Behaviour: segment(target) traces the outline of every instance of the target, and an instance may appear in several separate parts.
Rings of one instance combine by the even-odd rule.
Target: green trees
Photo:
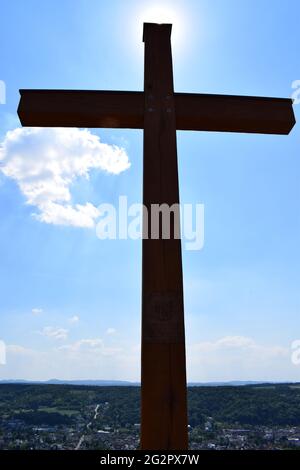
[[[79,421],[84,422],[92,416],[96,405],[99,404],[99,411],[95,424],[98,429],[104,426],[108,426],[114,429],[130,427],[140,423],[140,387],[103,387],[48,385],[0,385],[0,420],[7,422],[12,419],[20,419],[28,424],[37,425],[73,424]],[[203,426],[209,416],[216,422],[232,424],[238,423],[242,426],[253,425],[270,425],[274,426],[289,425],[300,425],[300,386],[275,384],[262,386],[258,385],[234,387],[230,386],[208,387],[189,387],[188,392],[188,403],[189,423],[192,427]]]

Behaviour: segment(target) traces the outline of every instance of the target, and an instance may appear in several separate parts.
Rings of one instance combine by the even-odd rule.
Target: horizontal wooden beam
[[[144,92],[104,91],[42,90],[20,90],[21,98],[18,110],[18,114],[22,125],[27,126],[49,127],[130,128],[142,129],[144,125]],[[176,125],[178,130],[211,131],[273,134],[288,134],[296,123],[291,99],[205,94],[175,93]]]
[[[20,90],[21,98],[18,110],[18,114],[22,125],[26,126],[49,127],[73,127],[96,128],[143,128],[144,114],[144,100],[142,92],[107,91],[56,90]]]
[[[274,134],[289,134],[295,123],[295,118],[292,105],[293,101],[291,99],[279,98],[271,98],[243,96],[205,94],[176,93],[176,121],[178,130],[186,130],[232,132]]]

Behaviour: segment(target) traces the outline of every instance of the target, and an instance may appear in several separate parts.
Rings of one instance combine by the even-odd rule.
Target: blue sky
[[[196,132],[178,132],[178,151],[181,203],[205,204],[205,245],[201,251],[183,251],[187,345],[188,379],[195,381],[242,379],[263,380],[300,380],[300,367],[291,363],[291,342],[300,338],[300,248],[300,192],[299,127],[297,123],[290,136],[274,136]],[[170,1],[66,0],[60,1],[12,0],[1,5],[0,56],[0,79],[6,83],[6,104],[0,104],[0,138],[3,145],[8,142],[7,132],[21,127],[16,112],[20,88],[37,88],[143,90],[143,62],[142,21],[153,21],[153,13],[164,10],[160,20],[173,22],[173,38],[174,82],[176,91],[286,97],[293,93],[292,82],[300,79],[300,57],[299,2],[291,0],[285,2],[261,0]],[[10,176],[0,163],[0,338],[7,344],[7,364],[0,366],[0,378],[18,378],[39,379],[58,378],[139,379],[140,353],[141,242],[130,240],[98,240],[94,228],[61,224],[57,213],[50,224],[32,215],[41,213],[46,207],[35,196],[30,199],[27,181],[10,165]],[[73,217],[76,203],[86,211],[86,204],[115,203],[120,195],[127,195],[129,202],[141,202],[142,186],[142,131],[91,129],[86,142],[96,139],[100,154],[114,145],[123,148],[123,168],[108,172],[102,160],[88,166],[89,179],[76,173],[70,184],[51,187],[51,191],[66,190],[71,198],[64,205]],[[46,150],[53,147],[53,139],[42,131],[38,145],[24,135],[18,145],[18,154],[27,173],[45,161]],[[57,161],[67,161],[74,149],[65,147],[58,140],[61,150]],[[74,146],[83,137],[82,131],[76,131]],[[300,105],[294,105],[296,119],[300,117]],[[104,151],[101,143],[110,144]]]

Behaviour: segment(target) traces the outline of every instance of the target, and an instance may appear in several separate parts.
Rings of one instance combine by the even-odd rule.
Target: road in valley
[[[76,445],[75,450],[79,450],[81,446],[84,441],[85,435],[83,434],[80,438],[78,444]],[[96,420],[99,413],[98,409],[99,411],[100,404],[97,404],[95,408],[94,413],[93,419]],[[92,422],[89,422],[86,427],[89,432]]]

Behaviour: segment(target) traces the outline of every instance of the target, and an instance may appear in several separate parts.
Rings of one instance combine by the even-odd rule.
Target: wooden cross
[[[295,122],[291,99],[180,93],[174,93],[171,46],[171,25],[145,23],[143,37],[145,47],[144,92],[49,90],[20,90],[21,97],[18,112],[22,125],[47,127],[136,128],[144,130],[143,202],[148,209],[154,203],[171,205],[179,202],[176,138],[176,130],[220,131],[275,134],[289,134]],[[178,450],[188,448],[185,349],[181,242],[173,236],[169,239],[143,239],[142,250],[142,334],[141,449]]]

